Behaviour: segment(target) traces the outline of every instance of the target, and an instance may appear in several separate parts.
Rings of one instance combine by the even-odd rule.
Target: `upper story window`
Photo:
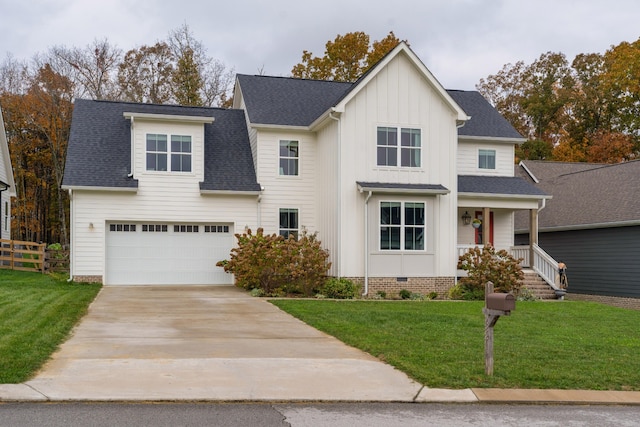
[[[377,127],[377,166],[408,167],[421,167],[421,129],[389,127]],[[398,133],[400,133],[400,144],[398,147]]]
[[[390,202],[384,201],[380,203],[380,250],[425,250],[425,204],[421,202]]]
[[[192,169],[191,164],[191,155],[192,151],[191,136],[179,135],[171,135],[171,171],[178,172],[191,172]]]
[[[191,162],[192,152],[191,136],[181,135],[171,135],[170,139],[171,143],[169,148],[168,143],[168,138],[166,134],[147,134],[146,139],[146,171],[153,171],[191,172],[192,168]]]
[[[483,169],[496,170],[496,151],[487,149],[479,149],[478,164],[479,169]]]
[[[299,176],[299,142],[290,140],[281,140],[279,143],[279,175],[288,176]]]

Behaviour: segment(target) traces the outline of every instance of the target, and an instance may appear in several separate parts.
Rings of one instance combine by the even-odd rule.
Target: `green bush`
[[[319,291],[320,294],[327,298],[342,299],[351,299],[356,297],[359,287],[350,280],[343,278],[337,278],[333,277],[328,279],[327,279],[323,287]]]
[[[411,297],[411,293],[410,291],[406,289],[403,289],[399,291],[399,295],[401,299],[410,299]]]
[[[484,290],[487,282],[491,281],[494,285],[494,292],[512,292],[517,293],[522,284],[524,276],[520,265],[521,259],[516,259],[504,250],[496,251],[492,245],[488,244],[481,248],[475,247],[459,258],[458,268],[467,271],[467,277],[460,279],[458,285],[451,289],[449,294],[452,299],[484,299]]]
[[[314,291],[321,288],[324,284],[326,272],[330,267],[328,252],[322,248],[316,234],[308,234],[304,230],[297,241],[292,235],[288,240],[277,234],[265,235],[260,227],[254,236],[250,229],[245,233],[235,235],[238,242],[237,247],[232,249],[230,259],[217,262],[217,266],[224,268],[225,272],[235,274],[236,285],[248,290],[261,289],[264,295],[270,296],[288,294],[302,294],[306,296],[313,295]]]
[[[438,293],[434,291],[430,292],[429,292],[427,296],[428,299],[431,300],[437,299],[438,295]]]

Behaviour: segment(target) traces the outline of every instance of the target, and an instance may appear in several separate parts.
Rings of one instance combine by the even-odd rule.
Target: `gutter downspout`
[[[365,199],[364,208],[365,212],[364,225],[365,230],[364,237],[364,285],[363,296],[368,295],[368,279],[369,275],[368,270],[368,245],[369,241],[368,224],[368,202],[372,195],[372,191],[369,191]]]
[[[131,126],[130,127],[130,141],[131,149],[130,170],[127,176],[128,178],[132,178],[133,177],[133,173],[135,161],[135,154],[134,133],[134,119],[133,115],[130,119]]]
[[[70,233],[69,256],[69,278],[66,282],[72,282],[74,275],[74,270],[73,268],[74,264],[73,259],[74,261],[74,247],[75,247],[74,243],[75,233],[74,228],[75,224],[74,219],[75,219],[74,210],[74,206],[72,194],[72,189],[68,189],[70,205],[70,224],[72,225],[70,228]]]
[[[261,206],[262,192],[264,191],[264,187],[261,186],[261,192],[257,197],[257,222],[256,226],[257,226],[256,230],[261,227]]]
[[[337,241],[337,253],[338,255],[334,260],[336,264],[336,269],[337,277],[342,277],[341,261],[342,253],[342,218],[341,214],[342,210],[341,199],[341,188],[340,188],[342,180],[341,165],[341,122],[339,112],[337,118],[333,114],[337,112],[332,107],[328,117],[333,120],[337,121],[338,126],[337,135],[337,154],[336,169],[337,167],[336,175],[337,179],[336,200],[337,215],[338,219],[337,224],[337,233],[336,237]]]

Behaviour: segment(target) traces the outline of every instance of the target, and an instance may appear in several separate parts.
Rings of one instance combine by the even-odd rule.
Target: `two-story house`
[[[108,284],[162,284],[231,283],[233,279],[214,264],[229,255],[235,233],[262,227],[268,233],[297,234],[304,230],[317,233],[332,257],[331,275],[352,278],[362,283],[365,291],[405,289],[444,292],[455,283],[457,258],[465,248],[489,241],[501,249],[513,247],[513,212],[529,209],[533,225],[537,211],[548,195],[514,175],[513,159],[514,145],[524,140],[477,92],[446,91],[405,43],[401,43],[355,83],[237,75],[233,109],[197,108],[78,100],[75,105],[64,185],[72,194],[72,276],[84,280],[101,280]],[[491,218],[476,229],[470,223],[475,218]]]

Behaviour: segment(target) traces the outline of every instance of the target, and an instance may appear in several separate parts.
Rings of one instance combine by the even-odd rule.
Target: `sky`
[[[633,42],[640,38],[640,2],[636,0],[325,0],[317,1],[291,0],[0,0],[0,62],[10,55],[17,59],[27,60],[53,46],[84,47],[96,40],[106,39],[124,51],[166,39],[170,31],[187,24],[196,39],[203,43],[209,55],[237,73],[289,76],[293,66],[300,62],[303,49],[322,57],[326,42],[348,32],[362,31],[370,35],[372,41],[382,39],[392,30],[400,40],[407,40],[414,51],[446,89],[473,90],[480,79],[496,73],[506,64],[521,61],[529,63],[548,51],[564,53],[570,62],[579,53],[601,53],[623,41]]]

